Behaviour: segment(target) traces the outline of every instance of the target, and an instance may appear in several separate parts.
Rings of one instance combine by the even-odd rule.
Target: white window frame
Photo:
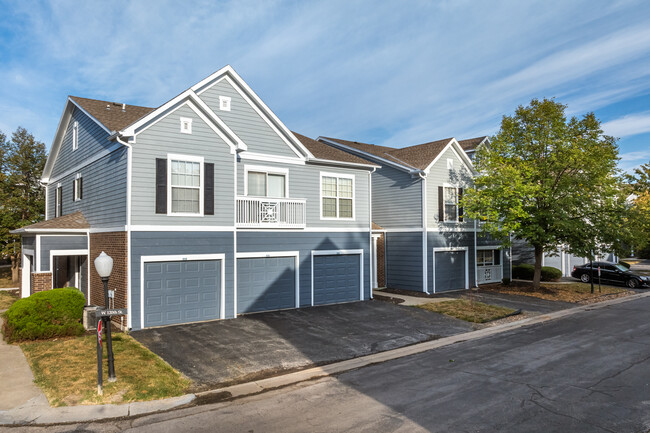
[[[204,217],[204,158],[198,156],[175,154],[167,154],[167,215],[172,216]],[[200,176],[199,199],[199,213],[177,212],[172,212],[172,175],[171,164],[172,160],[187,162],[198,162],[200,165]]]
[[[320,198],[320,220],[352,221],[355,221],[356,214],[355,210],[356,198],[356,186],[355,175],[351,174],[347,174],[327,172],[320,172],[319,182]],[[337,205],[336,209],[337,215],[336,217],[324,217],[323,214],[323,182],[322,184],[323,177],[332,177],[337,178],[337,192],[336,201]],[[339,197],[339,185],[338,179],[342,178],[352,180],[352,217],[339,217],[339,209],[340,211],[339,201],[342,197]],[[331,199],[335,197],[327,197]],[[345,200],[349,198],[343,197]]]
[[[75,202],[78,201],[82,200],[82,196],[80,194],[80,188],[79,188],[81,181],[82,177],[81,173],[77,173],[75,179],[73,180],[74,186],[74,193],[75,191],[74,200]]]
[[[265,173],[267,176],[267,195],[268,193],[268,174],[283,175],[285,178],[285,197],[269,197],[268,195],[260,198],[276,199],[288,198],[290,197],[289,188],[289,170],[285,168],[267,166],[255,165],[244,165],[244,192],[245,196],[249,197],[248,184],[248,172],[256,172]],[[257,196],[250,196],[253,197],[259,197]]]
[[[490,245],[488,246],[477,246],[476,259],[477,266],[499,266],[503,267],[503,259],[504,261],[503,252],[504,250],[500,246]],[[478,251],[484,251],[487,250],[492,250],[492,265],[478,265]],[[499,255],[499,264],[494,264],[495,259],[497,254]],[[495,251],[498,251],[498,253],[495,254]]]
[[[231,97],[225,96],[219,96],[219,107],[220,111],[231,111]]]
[[[62,199],[63,194],[62,187],[60,183],[59,182],[56,186],[55,191],[55,198],[54,203],[55,207],[54,212],[55,218],[58,217],[62,216],[62,211],[60,214],[58,209],[62,208]]]
[[[78,144],[79,139],[78,134],[79,136],[79,125],[78,121],[74,121],[72,129],[72,150],[74,151],[78,149],[79,143]]]
[[[455,218],[451,221],[446,219],[446,210],[447,209],[443,209],[443,214],[445,215],[445,219],[443,223],[455,224],[459,223],[459,200],[458,189],[461,187],[447,183],[443,183],[443,206],[446,208],[447,204],[445,197],[445,188],[451,188],[455,189],[456,202],[455,207]]]
[[[180,132],[186,134],[192,134],[192,118],[182,117],[180,117]],[[185,125],[187,125],[187,129],[183,127],[185,127]]]

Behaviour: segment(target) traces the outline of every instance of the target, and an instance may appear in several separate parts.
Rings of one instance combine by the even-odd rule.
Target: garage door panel
[[[294,257],[264,257],[260,258],[238,258],[238,301],[238,313],[247,313],[291,308],[295,308],[295,279],[296,273]]]
[[[314,304],[318,305],[354,301],[360,299],[360,282],[361,272],[359,255],[355,254],[350,254],[346,255],[317,255],[313,257],[314,281]]]
[[[219,318],[220,305],[220,297],[221,267],[220,260],[208,260],[204,261],[188,261],[144,263],[144,326],[157,326],[215,319]]]
[[[435,292],[441,292],[451,290],[466,289],[466,252],[464,251],[439,251],[435,252]]]

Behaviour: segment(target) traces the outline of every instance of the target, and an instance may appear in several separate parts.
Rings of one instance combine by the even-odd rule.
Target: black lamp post
[[[102,280],[104,287],[105,309],[109,308],[108,282],[113,266],[113,259],[104,252],[102,251],[100,255],[96,258],[94,262],[96,270]],[[106,334],[108,355],[108,381],[112,382],[116,381],[114,366],[114,358],[112,349],[112,345],[110,320],[110,316],[104,316],[102,319]]]

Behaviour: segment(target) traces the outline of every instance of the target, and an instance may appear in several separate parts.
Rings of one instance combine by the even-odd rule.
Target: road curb
[[[0,425],[46,425],[96,421],[145,415],[179,408],[202,401],[211,402],[236,399],[296,384],[302,382],[338,374],[376,364],[417,354],[462,342],[477,340],[516,329],[556,320],[579,313],[619,304],[650,296],[649,292],[576,307],[490,327],[377,353],[283,375],[192,394],[167,399],[118,405],[95,405],[51,408],[44,396],[33,399],[21,406],[7,411],[0,411]]]

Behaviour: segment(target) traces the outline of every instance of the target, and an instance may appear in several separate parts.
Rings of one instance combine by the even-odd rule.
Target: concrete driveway
[[[352,358],[468,331],[474,328],[471,324],[417,308],[400,306],[380,301],[360,302],[247,315],[234,319],[148,329],[133,332],[132,336],[194,381],[195,390],[212,388],[218,384],[229,384],[257,379],[285,372]]]

